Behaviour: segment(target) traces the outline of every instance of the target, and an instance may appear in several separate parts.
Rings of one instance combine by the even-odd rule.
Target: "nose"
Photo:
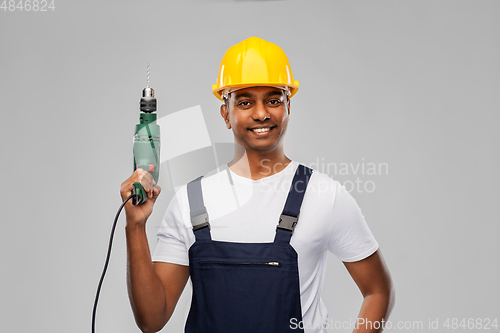
[[[266,119],[270,118],[270,115],[268,111],[263,102],[259,101],[255,106],[252,114],[252,118],[255,120],[263,121]]]

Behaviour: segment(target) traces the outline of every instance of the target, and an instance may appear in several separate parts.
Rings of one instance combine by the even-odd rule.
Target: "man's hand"
[[[123,201],[127,199],[132,193],[132,185],[136,182],[140,182],[147,193],[148,197],[148,200],[141,204],[136,206],[132,204],[131,199],[125,206],[127,226],[133,226],[144,225],[151,214],[153,209],[153,206],[161,191],[161,186],[155,185],[155,181],[150,173],[140,168],[138,168],[128,179],[121,184],[120,193]]]

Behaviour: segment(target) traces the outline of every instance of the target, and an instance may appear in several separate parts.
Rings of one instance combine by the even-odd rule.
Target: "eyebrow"
[[[243,92],[235,95],[235,99],[238,99],[243,97],[254,98],[255,98],[255,95],[251,93],[247,92]],[[275,90],[267,92],[264,96],[264,98],[268,98],[268,97],[276,95],[280,95],[280,96],[284,93],[280,90]]]

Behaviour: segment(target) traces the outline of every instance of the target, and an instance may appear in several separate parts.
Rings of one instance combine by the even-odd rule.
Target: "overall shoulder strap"
[[[209,221],[208,214],[204,205],[202,190],[201,185],[201,180],[203,176],[200,176],[187,184],[187,192],[190,211],[191,222],[193,226],[193,230],[195,234],[196,240],[205,239],[211,239],[210,230],[210,226]]]
[[[313,171],[309,168],[301,164],[299,164],[296,170],[287,198],[284,208],[279,220],[279,224],[278,225],[274,242],[282,242],[289,243],[291,236],[296,225],[297,224],[301,206],[307,187],[308,183]]]

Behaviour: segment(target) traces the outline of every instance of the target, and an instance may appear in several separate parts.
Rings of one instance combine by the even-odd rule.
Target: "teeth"
[[[270,128],[262,128],[258,129],[253,129],[254,132],[265,132],[270,130]]]

